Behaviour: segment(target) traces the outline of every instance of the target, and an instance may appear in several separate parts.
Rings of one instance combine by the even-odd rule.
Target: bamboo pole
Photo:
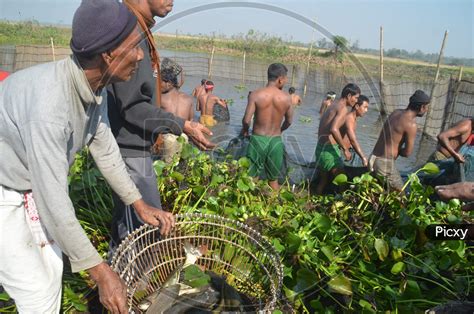
[[[291,82],[291,86],[295,87],[294,86],[296,72],[295,68],[296,68],[294,64],[292,66],[292,73]]]
[[[379,85],[381,109],[381,114],[384,115],[388,114],[389,111],[386,104],[383,85],[384,83],[384,45],[383,30],[383,26],[380,26],[380,70]]]
[[[440,67],[442,60],[443,55],[446,42],[448,34],[448,32],[446,29],[443,39],[438,59],[436,73],[433,82],[430,94],[430,101],[433,102],[433,96],[439,77]],[[428,108],[427,116],[425,122],[423,133],[426,134],[428,124],[431,119],[432,109],[433,105],[431,102],[431,104]]]
[[[461,66],[455,84],[454,94],[452,100],[449,105],[448,113],[445,118],[443,122],[443,131],[447,129],[452,121],[453,112],[454,112],[461,84],[462,77],[463,71],[463,66]]]
[[[50,37],[51,46],[52,52],[53,61],[56,61],[55,54],[54,42],[52,37]]]
[[[383,32],[383,28],[381,25],[380,30],[380,81],[382,84],[384,77],[384,51]]]
[[[312,52],[313,46],[313,44],[315,40],[315,30],[313,30],[313,32],[309,50],[308,54],[308,58],[307,63],[305,75],[305,81],[303,91],[303,97],[305,97],[307,92],[307,86],[309,71],[310,64]]]
[[[174,61],[176,62],[178,47],[178,31],[176,28],[175,39],[175,48]]]
[[[245,86],[245,82],[246,66],[246,51],[244,50],[242,66],[242,76],[241,85],[244,86]]]
[[[208,79],[211,79],[212,75],[212,67],[214,56],[215,51],[215,47],[214,44],[211,52],[211,56],[208,64]]]

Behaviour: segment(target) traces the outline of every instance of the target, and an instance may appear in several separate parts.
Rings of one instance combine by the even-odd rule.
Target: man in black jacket
[[[156,81],[160,78],[159,61],[152,35],[150,29],[154,26],[154,16],[164,17],[171,11],[173,4],[172,0],[149,1],[145,0],[123,0],[124,4],[134,13],[145,36],[140,46],[146,54],[130,81],[108,85],[108,113],[112,131],[115,136],[125,163],[132,178],[147,203],[157,208],[162,208],[150,151],[155,135],[164,132],[180,135],[184,132],[200,149],[209,149],[215,146],[205,138],[205,134],[212,135],[211,131],[198,123],[184,120],[159,108],[154,102],[154,91],[157,90],[156,96],[158,104],[161,97],[161,89]],[[130,232],[144,224],[132,207],[124,205],[122,201],[114,194],[114,214],[112,226],[112,238],[111,245],[113,250]]]

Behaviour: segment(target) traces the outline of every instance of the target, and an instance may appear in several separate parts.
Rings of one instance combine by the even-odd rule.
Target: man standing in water
[[[327,93],[326,98],[322,101],[319,113],[320,115],[321,117],[327,109],[333,102],[335,100],[336,94],[336,93],[331,91]]]
[[[341,149],[346,160],[351,160],[351,154],[349,150],[345,145],[340,130],[345,123],[348,112],[354,107],[357,102],[361,91],[357,85],[353,84],[347,84],[341,93],[341,97],[336,105],[333,105],[328,108],[321,118],[318,133],[318,141],[315,153],[317,170],[319,170],[319,181],[316,187],[316,194],[322,195],[324,190],[331,180],[334,177],[342,171],[343,167],[343,161],[341,157]]]
[[[179,87],[178,78],[182,70],[181,66],[168,58],[164,58],[161,66],[162,96],[161,108],[166,111],[171,113],[178,117],[182,118],[183,120],[192,121],[194,117],[193,101],[192,97],[178,90]],[[179,136],[171,133],[162,134],[162,145],[158,147],[154,147],[156,152],[160,155],[161,159],[167,163],[172,162],[174,156],[180,153],[182,148],[182,143],[178,140]],[[188,137],[184,133],[180,135],[184,139],[184,143],[188,141]]]
[[[357,119],[364,116],[368,110],[369,103],[369,99],[364,95],[360,95],[356,104],[352,109],[352,111],[347,114],[345,123],[341,129],[341,134],[343,137],[346,149],[350,149],[352,147],[354,150],[360,157],[364,166],[367,167],[368,161],[359,144],[356,137]]]
[[[200,123],[206,126],[210,127],[214,126],[218,122],[223,120],[215,116],[215,106],[220,106],[225,110],[221,110],[228,112],[227,103],[222,99],[217,96],[218,95],[213,94],[214,87],[214,83],[211,81],[206,81],[204,86],[206,91],[200,95],[198,99],[199,107],[201,110]]]
[[[288,91],[291,97],[292,105],[297,106],[301,105],[302,101],[301,97],[300,96],[296,94],[296,89],[294,87],[290,87]]]
[[[284,149],[283,143],[281,137],[281,133],[291,125],[293,116],[293,108],[289,94],[282,91],[283,87],[287,82],[287,69],[283,64],[277,63],[269,65],[268,72],[268,82],[266,87],[253,91],[249,95],[248,103],[242,123],[243,127],[241,133],[244,137],[249,135],[249,130],[252,117],[255,113],[252,135],[250,139],[247,156],[251,163],[249,172],[251,176],[259,176],[263,169],[270,186],[275,190],[279,189],[278,177],[283,163]]]
[[[406,157],[410,156],[413,151],[417,130],[416,117],[422,117],[427,111],[430,98],[427,94],[418,89],[410,98],[408,107],[403,110],[396,110],[390,115],[384,124],[369,161],[369,170],[386,179],[389,186],[397,191],[401,191],[403,187],[403,182],[395,164],[395,160],[400,156]]]
[[[196,111],[201,111],[198,100],[200,96],[204,93],[205,93],[205,86],[204,86],[207,80],[206,79],[202,79],[200,85],[194,88],[192,92],[192,96],[196,98]]]

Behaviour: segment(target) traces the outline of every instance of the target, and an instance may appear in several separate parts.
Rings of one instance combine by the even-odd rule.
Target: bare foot
[[[440,196],[441,199],[445,200],[449,200],[455,198],[457,198],[463,201],[474,201],[474,182],[461,182],[453,184],[449,185],[437,186],[435,188],[436,193]]]

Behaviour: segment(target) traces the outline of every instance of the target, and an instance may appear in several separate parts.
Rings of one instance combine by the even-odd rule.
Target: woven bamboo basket
[[[185,262],[184,244],[186,241],[196,247],[204,245],[208,247],[208,253],[198,259],[196,265],[225,277],[227,282],[240,292],[252,298],[256,311],[269,312],[275,308],[279,299],[282,285],[282,267],[279,256],[272,245],[256,231],[242,223],[214,215],[196,214],[176,214],[176,226],[170,234],[164,237],[160,236],[158,228],[147,225],[141,227],[132,233],[123,241],[114,254],[112,261],[112,267],[125,282],[128,288],[128,299],[130,311],[141,314],[138,304],[149,295],[160,289],[173,272]],[[146,292],[138,295],[134,292],[145,288]]]

